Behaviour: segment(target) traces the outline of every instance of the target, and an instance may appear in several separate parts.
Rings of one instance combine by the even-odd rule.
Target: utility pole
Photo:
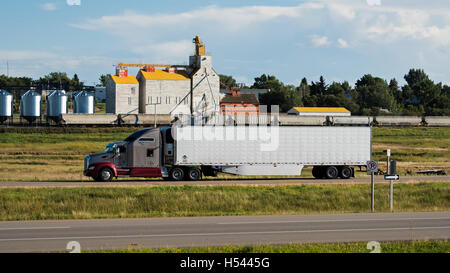
[[[157,105],[161,104],[161,102],[158,103],[158,102],[154,103],[148,103],[145,105],[153,105],[154,107],[154,126],[156,129],[157,125]]]
[[[371,212],[375,212],[374,201],[375,203],[374,193],[375,195],[374,178],[374,172],[371,172]]]
[[[9,62],[8,59],[6,65],[7,63],[7,76],[9,79]]]
[[[378,162],[373,160],[369,160],[366,165],[367,169],[368,170],[366,171],[371,173],[371,212],[373,212],[375,211],[374,202],[375,200],[374,196],[375,192],[374,173],[378,172]]]

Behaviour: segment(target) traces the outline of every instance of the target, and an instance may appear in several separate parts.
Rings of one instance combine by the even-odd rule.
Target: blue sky
[[[422,68],[437,82],[450,83],[450,0],[423,1],[415,0],[359,0],[299,1],[289,0],[267,1],[227,1],[173,0],[164,1],[110,0],[18,0],[14,1],[3,1],[0,16],[2,23],[0,27],[0,74],[6,74],[6,64],[8,60],[10,75],[37,78],[53,71],[65,71],[71,76],[75,73],[88,85],[98,82],[100,74],[113,73],[113,64],[121,62],[186,64],[193,51],[192,37],[198,34],[206,44],[207,53],[212,54],[214,67],[218,73],[232,75],[240,82],[251,84],[254,78],[264,73],[273,74],[286,83],[297,85],[303,77],[316,81],[322,74],[328,82],[347,80],[352,84],[363,75],[369,73],[389,80],[394,77],[404,84],[403,76],[411,68]],[[73,4],[79,1],[81,5],[69,5],[67,1]]]

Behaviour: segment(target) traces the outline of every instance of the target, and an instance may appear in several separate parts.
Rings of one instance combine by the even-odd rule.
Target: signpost
[[[371,211],[374,212],[374,173],[378,172],[378,161],[377,161],[372,160],[367,162],[367,171],[371,173]]]
[[[391,160],[390,163],[389,174],[385,175],[384,178],[385,180],[389,180],[390,182],[390,211],[393,212],[393,181],[395,180],[399,180],[400,177],[399,176],[396,171],[396,162],[395,160]],[[388,158],[390,157],[390,150],[387,151],[389,151]]]

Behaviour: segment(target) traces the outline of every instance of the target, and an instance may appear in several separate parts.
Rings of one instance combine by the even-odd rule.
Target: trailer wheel
[[[313,177],[317,179],[322,178],[321,171],[321,167],[317,166],[314,166],[312,170],[312,173]]]
[[[327,166],[325,173],[325,177],[328,179],[335,179],[337,178],[339,173],[338,169],[334,166],[329,166],[328,168]]]
[[[339,176],[343,179],[350,179],[352,175],[352,171],[350,167],[347,166],[343,166],[340,171],[340,172]]]
[[[187,177],[189,180],[196,181],[201,179],[201,174],[202,174],[200,170],[197,168],[189,168],[188,170]]]
[[[179,167],[175,167],[170,171],[170,175],[169,176],[171,180],[178,181],[182,181],[184,177],[184,173],[183,169]]]
[[[100,170],[96,179],[94,180],[101,182],[110,182],[114,176],[112,169],[105,167]]]

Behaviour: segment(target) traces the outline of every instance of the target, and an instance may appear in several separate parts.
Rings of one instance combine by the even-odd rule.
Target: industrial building
[[[206,54],[204,45],[197,35],[193,40],[195,47],[195,54],[189,58],[189,65],[142,64],[125,64],[121,63],[117,65],[116,75],[110,75],[106,89],[106,105],[107,113],[122,114],[169,114],[173,116],[178,114],[212,116],[220,112],[220,100],[225,95],[220,93],[220,81],[219,76],[212,67],[212,56]],[[139,67],[140,69],[136,77],[128,76],[128,67]]]
[[[351,116],[351,112],[345,108],[343,107],[294,107],[288,111],[289,116],[290,115],[309,116]]]
[[[190,114],[190,97],[183,98],[190,93],[191,82],[189,77],[185,71],[178,71],[175,69],[166,69],[166,71],[153,68],[149,68],[147,69],[141,69],[138,73],[137,78],[139,82],[139,113],[150,113],[163,114]]]
[[[109,75],[106,88],[106,113],[119,114],[137,114],[139,107],[139,83],[136,78],[136,77],[132,75],[128,75],[128,71],[123,69],[117,68],[116,71],[116,75]]]
[[[259,115],[259,102],[255,94],[241,94],[241,90],[230,90],[230,93],[225,95],[225,97],[220,101],[221,110],[223,115]]]
[[[239,89],[241,94],[254,94],[259,101],[259,96],[268,92],[268,89],[255,89],[245,88],[241,88]],[[220,93],[227,94],[229,93],[229,89],[223,88],[221,88],[220,91]]]
[[[189,66],[186,71],[191,75],[191,96],[192,101],[191,106],[192,114],[197,115],[210,116],[219,113],[220,109],[220,101],[224,95],[220,93],[220,79],[218,73],[212,68],[212,56],[205,54],[205,48],[197,35],[194,39],[194,43],[196,44],[196,51],[194,56],[190,56],[189,61]]]

